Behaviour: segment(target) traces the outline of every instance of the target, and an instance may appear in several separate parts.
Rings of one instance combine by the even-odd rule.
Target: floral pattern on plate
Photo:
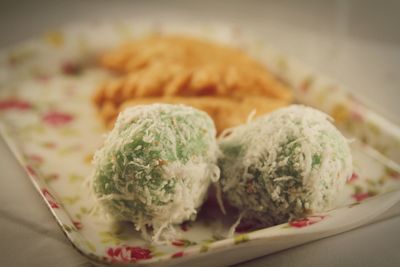
[[[227,27],[216,27],[171,25],[162,27],[157,23],[145,23],[119,22],[87,25],[50,33],[39,39],[24,43],[0,54],[0,126],[2,135],[43,197],[63,230],[76,248],[95,262],[126,264],[159,264],[201,260],[212,251],[216,255],[239,248],[252,257],[259,256],[335,233],[339,228],[344,231],[366,222],[400,200],[400,176],[398,167],[400,146],[399,129],[363,106],[341,89],[324,84],[324,80],[307,72],[295,63],[266,46],[260,46],[260,41],[238,30]],[[331,114],[343,131],[363,142],[355,142],[352,146],[354,158],[355,171],[340,199],[339,208],[322,214],[318,214],[272,227],[253,231],[251,227],[243,227],[231,238],[224,237],[233,221],[226,222],[213,203],[206,203],[196,222],[182,224],[179,230],[182,237],[166,245],[152,245],[145,242],[129,223],[113,223],[94,211],[85,184],[91,173],[91,159],[94,152],[102,143],[104,131],[90,102],[91,93],[98,83],[110,75],[94,65],[96,54],[134,36],[139,36],[153,32],[178,32],[187,32],[237,45],[263,59],[276,74],[294,88],[298,101],[315,106]],[[238,252],[236,257],[232,256],[229,263],[247,259]],[[262,245],[263,250],[258,253],[253,244]],[[279,245],[269,240],[280,239]]]

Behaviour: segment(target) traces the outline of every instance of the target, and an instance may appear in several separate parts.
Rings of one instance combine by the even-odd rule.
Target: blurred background
[[[153,19],[160,21],[171,19],[188,22],[228,23],[246,30],[256,31],[265,38],[266,42],[290,56],[297,59],[316,71],[345,85],[368,105],[395,123],[400,124],[400,29],[400,1],[390,0],[381,1],[365,0],[302,0],[266,1],[256,0],[240,1],[236,0],[218,1],[182,1],[170,0],[147,1],[125,0],[114,1],[106,0],[70,0],[66,1],[48,0],[25,1],[11,0],[0,0],[0,49],[42,34],[47,31],[61,28],[65,25],[130,17]],[[1,141],[0,152],[1,187],[5,186],[10,190],[2,190],[0,216],[0,266],[91,266],[86,259],[74,251],[59,229],[39,196],[21,168]],[[248,263],[242,266],[396,266],[400,261],[398,250],[400,246],[400,235],[394,233],[400,224],[400,217],[289,250]],[[35,240],[42,241],[36,244]]]
[[[100,0],[81,0],[57,1],[47,0],[27,1],[1,0],[0,17],[0,47],[7,46],[30,37],[40,35],[45,31],[59,28],[66,24],[116,19],[122,17],[131,17],[155,19],[161,22],[168,19],[181,20],[188,23],[201,21],[227,23],[257,32],[264,36],[266,41],[288,55],[294,57],[321,73],[336,80],[355,92],[367,104],[396,123],[400,123],[399,87],[400,83],[400,17],[397,13],[400,9],[400,2],[395,0],[376,1],[370,0],[304,0],[264,1],[260,0],[240,1],[236,0],[220,1],[183,1],[169,0],[147,1],[125,0],[114,1]]]

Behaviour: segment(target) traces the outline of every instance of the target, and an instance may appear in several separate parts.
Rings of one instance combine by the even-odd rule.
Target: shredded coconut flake
[[[274,224],[286,221],[290,218],[304,216],[310,212],[318,212],[329,208],[334,204],[335,196],[343,187],[347,178],[352,172],[352,159],[347,140],[341,134],[330,122],[330,117],[319,111],[308,107],[297,105],[293,105],[274,112],[266,116],[258,118],[244,125],[232,129],[229,135],[221,137],[219,141],[223,156],[219,161],[222,172],[221,182],[222,188],[228,201],[234,206],[256,218],[269,224]]]
[[[206,113],[183,105],[154,104],[146,106],[139,106],[125,110],[118,118],[114,128],[107,137],[103,147],[97,151],[94,157],[94,173],[92,178],[91,185],[100,204],[105,211],[117,220],[128,220],[133,222],[137,230],[141,231],[143,236],[157,243],[168,241],[177,237],[177,232],[174,228],[175,224],[194,219],[197,214],[197,210],[203,202],[210,183],[218,181],[219,177],[219,169],[216,163],[219,151],[215,138],[215,128],[213,122]]]

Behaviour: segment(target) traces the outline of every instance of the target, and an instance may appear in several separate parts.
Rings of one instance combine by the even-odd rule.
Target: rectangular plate
[[[60,31],[48,33],[44,38],[32,40],[0,53],[0,120],[1,134],[50,208],[57,221],[75,248],[98,264],[108,263],[145,265],[149,266],[182,264],[189,263],[194,266],[202,266],[216,263],[223,265],[236,263],[348,230],[367,223],[395,204],[400,200],[400,177],[398,164],[400,160],[400,137],[399,128],[372,112],[330,80],[314,74],[299,64],[263,44],[261,40],[250,33],[224,26],[164,24],[154,22],[121,21],[117,22],[73,26]],[[289,223],[255,231],[237,234],[231,238],[222,238],[229,226],[221,214],[203,211],[214,209],[209,206],[201,212],[195,223],[180,225],[182,238],[167,245],[151,245],[146,243],[130,224],[112,223],[95,212],[91,212],[91,206],[84,183],[91,173],[91,160],[93,153],[102,143],[104,131],[90,101],[93,90],[99,82],[110,75],[97,67],[94,63],[96,55],[130,38],[155,33],[175,32],[186,33],[238,46],[264,62],[280,78],[294,88],[297,101],[319,108],[332,116],[341,130],[356,141],[352,145],[356,173],[348,183],[340,199],[340,208]]]

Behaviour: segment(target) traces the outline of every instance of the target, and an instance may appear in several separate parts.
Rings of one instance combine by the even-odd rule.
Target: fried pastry
[[[263,95],[281,99],[292,99],[291,93],[285,85],[276,78],[260,63],[254,60],[237,48],[221,45],[202,40],[180,36],[153,36],[122,45],[121,47],[102,56],[100,62],[102,66],[122,74],[119,78],[106,82],[99,87],[94,101],[101,105],[103,101],[110,100],[121,102],[128,99],[138,97],[169,96],[194,96],[211,95],[237,97],[245,95]]]

